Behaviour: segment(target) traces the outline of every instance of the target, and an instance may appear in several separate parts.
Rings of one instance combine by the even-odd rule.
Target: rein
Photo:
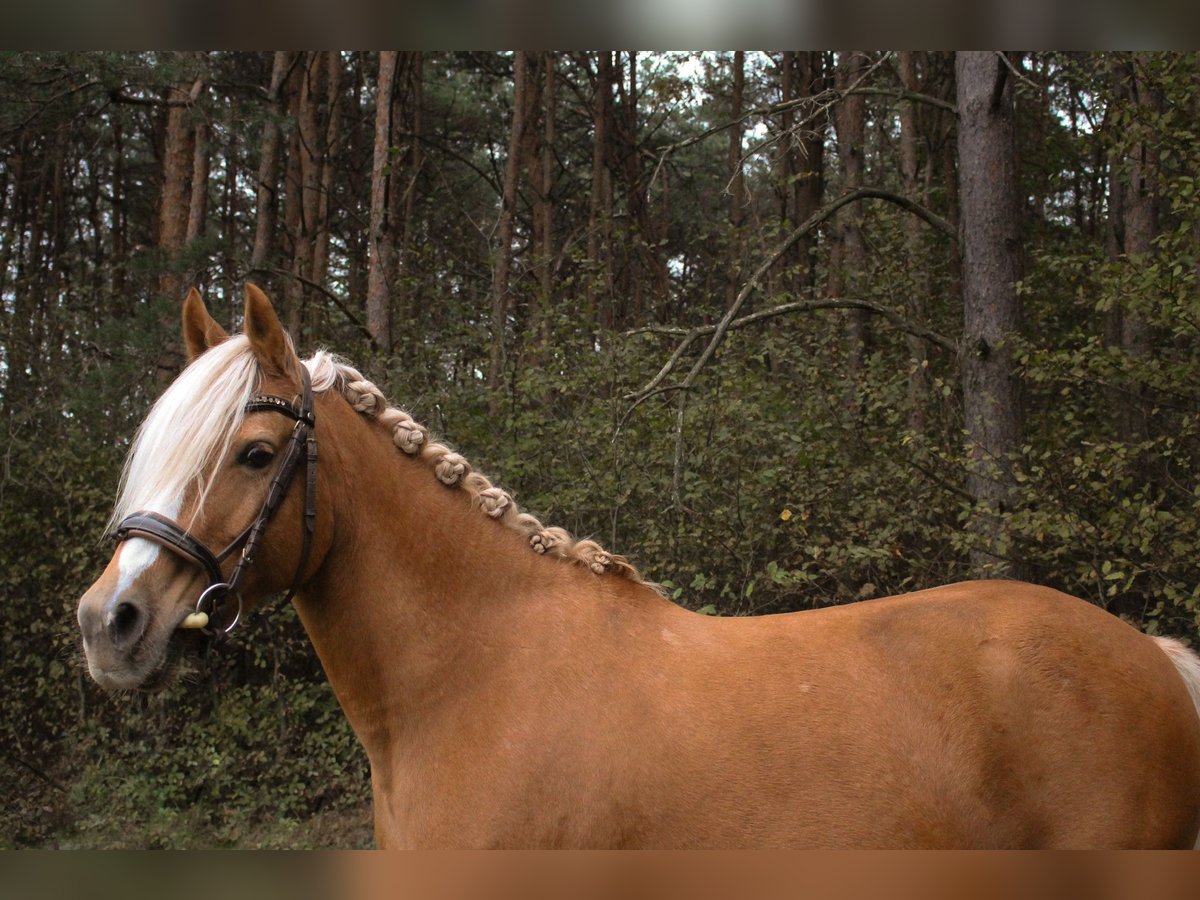
[[[305,510],[302,522],[302,549],[285,602],[295,594],[308,562],[316,518],[316,473],[317,453],[311,379],[306,367],[300,366],[302,392],[298,402],[271,395],[254,395],[243,408],[246,413],[263,411],[280,413],[296,420],[287,445],[258,516],[220,552],[215,554],[172,519],[151,511],[138,511],[125,518],[115,530],[114,537],[117,543],[136,537],[152,540],[204,570],[210,582],[198,599],[193,610],[178,627],[198,629],[213,637],[223,637],[231,632],[241,619],[243,605],[239,588],[248,568],[253,564],[258,545],[269,522],[277,510],[302,462],[305,470]],[[224,627],[214,625],[218,613],[231,596],[238,602],[232,618]],[[241,547],[241,553],[228,579],[223,577],[221,564]]]

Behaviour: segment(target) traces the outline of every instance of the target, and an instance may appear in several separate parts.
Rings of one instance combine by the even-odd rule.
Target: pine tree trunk
[[[1003,61],[994,52],[980,51],[956,54],[959,177],[963,244],[964,320],[962,342],[962,386],[968,462],[967,489],[975,505],[971,527],[981,542],[971,555],[972,564],[979,574],[1017,574],[1017,567],[1005,561],[1004,514],[1012,509],[1014,490],[1012,462],[1022,443],[1022,416],[1020,392],[1009,343],[1020,329],[1020,306],[1015,284],[1020,276],[1020,239],[1018,230],[1012,80]]]
[[[619,119],[617,155],[622,162],[626,216],[623,231],[624,259],[617,299],[620,304],[617,327],[626,327],[630,322],[642,322],[646,306],[646,294],[655,265],[654,258],[659,251],[650,246],[651,224],[648,213],[647,183],[644,178],[639,136],[640,131],[637,51],[628,51],[628,78],[618,77],[622,114]]]
[[[296,239],[292,264],[292,271],[296,285],[295,302],[286,310],[288,329],[295,340],[300,340],[310,289],[306,283],[314,281],[313,260],[319,226],[321,167],[323,152],[323,138],[320,122],[320,105],[325,77],[322,51],[309,51],[305,59],[297,102],[297,128],[299,136],[299,162],[300,226]]]
[[[334,190],[334,176],[337,166],[340,143],[341,108],[341,88],[344,74],[340,52],[330,51],[325,54],[324,104],[325,114],[321,131],[317,207],[311,268],[313,283],[323,286],[328,278],[331,200]]]
[[[850,193],[863,186],[865,142],[865,97],[861,94],[847,94],[839,99],[835,113],[835,121],[842,193]],[[866,267],[865,247],[862,233],[863,207],[861,201],[843,207],[837,214],[837,227],[840,235],[842,276],[841,281],[841,296],[861,299],[861,279]],[[866,311],[854,309],[846,312],[847,370],[847,406],[855,410],[858,402],[858,384],[863,376],[869,336]],[[836,73],[836,88],[842,92],[851,88],[866,70],[869,62],[866,51],[849,51],[838,54]]]
[[[371,179],[369,261],[366,305],[367,325],[376,346],[382,353],[389,354],[392,348],[389,274],[392,270],[393,240],[387,217],[388,205],[388,163],[391,135],[392,99],[398,55],[398,51],[379,51],[378,85],[376,94],[375,133]]]
[[[201,122],[195,126],[193,140],[193,154],[187,224],[184,244],[189,245],[203,236],[206,221],[208,201],[208,186],[210,162],[209,149],[207,144],[208,134],[207,127]]]
[[[912,321],[922,324],[926,322],[927,267],[921,264],[922,223],[913,215],[904,218],[904,243],[906,255],[906,270],[912,274],[907,305]],[[911,369],[909,380],[909,428],[918,433],[924,431],[926,420],[926,403],[929,389],[927,374],[928,347],[923,339],[906,333]],[[902,99],[899,110],[900,136],[900,166],[905,196],[916,201],[919,195],[918,164],[918,140],[915,101]],[[911,51],[900,51],[897,60],[902,87],[913,92],[918,90],[915,53]]]
[[[517,50],[514,55],[514,86],[512,122],[503,184],[502,203],[498,228],[492,280],[491,305],[492,335],[488,376],[489,406],[493,416],[499,412],[503,372],[505,364],[505,346],[508,315],[510,308],[509,287],[515,225],[515,215],[525,122],[529,73],[529,52]]]
[[[729,309],[733,304],[741,287],[742,230],[746,216],[746,196],[742,152],[744,129],[741,119],[743,114],[745,82],[745,51],[734,51],[731,63],[731,89],[729,115],[730,120],[738,123],[729,129],[726,168],[729,197],[728,216],[729,230],[726,268],[725,307]]]
[[[1145,266],[1154,253],[1154,241],[1160,231],[1157,174],[1150,124],[1146,121],[1161,111],[1162,98],[1144,78],[1145,54],[1137,54],[1126,68],[1126,88],[1131,102],[1143,114],[1137,116],[1138,138],[1129,150],[1128,183],[1124,189],[1123,251],[1129,265]],[[1136,310],[1123,309],[1120,324],[1120,345],[1123,352],[1134,360],[1146,359],[1153,351],[1153,335],[1150,327]],[[1137,441],[1145,435],[1147,426],[1144,393],[1139,386],[1133,386],[1126,392],[1121,410],[1120,427],[1123,438]]]
[[[251,272],[262,270],[272,253],[274,239],[279,175],[280,131],[279,120],[284,112],[281,101],[284,82],[292,62],[291,52],[287,51],[276,51],[274,55],[271,78],[267,94],[266,122],[263,127],[256,194],[255,236],[250,261]]]
[[[404,177],[399,192],[401,204],[399,241],[396,250],[398,307],[402,322],[406,323],[419,315],[420,292],[415,288],[417,269],[414,260],[415,243],[418,238],[415,213],[419,178],[424,162],[424,149],[422,138],[424,94],[423,85],[423,51],[413,51],[407,54],[406,76],[403,103],[406,114],[398,119],[394,115],[393,132],[403,123],[407,132],[402,143],[407,149],[403,166],[397,174]]]
[[[1126,187],[1121,165],[1121,155],[1115,150],[1111,150],[1106,161],[1108,183],[1107,200],[1107,218],[1105,230],[1105,254],[1109,263],[1116,264],[1121,260],[1125,246],[1125,205]],[[1122,348],[1123,330],[1123,311],[1120,304],[1112,303],[1104,314],[1103,323],[1104,347],[1118,350]],[[1112,384],[1107,388],[1108,400],[1119,432],[1123,433],[1128,417],[1126,392],[1120,384]],[[1128,99],[1121,79],[1117,79],[1112,88],[1114,102]]]
[[[609,150],[612,110],[612,89],[613,81],[611,55],[610,51],[600,51],[598,57],[593,108],[593,143],[591,189],[589,212],[587,250],[588,262],[592,270],[587,281],[585,318],[591,326],[611,327],[613,293],[611,255],[612,184],[609,157]]]
[[[824,200],[825,188],[825,142],[826,124],[824,118],[809,124],[799,136],[798,176],[794,183],[794,215],[797,225],[806,221],[819,210]],[[802,52],[797,58],[796,84],[799,97],[814,97],[824,91],[828,80],[825,53],[818,51]],[[818,238],[815,232],[801,239],[797,244],[802,266],[801,289],[811,290],[816,284],[814,254]]]
[[[168,91],[168,98],[174,105],[168,106],[165,123],[162,180],[159,198],[157,241],[163,259],[164,269],[159,280],[159,291],[172,300],[182,299],[182,279],[175,269],[188,232],[190,205],[188,182],[193,169],[195,133],[190,120],[190,106],[184,105],[199,88],[199,82],[176,85]]]
[[[128,258],[127,225],[125,210],[124,139],[123,129],[119,121],[114,121],[112,126],[114,160],[112,194],[112,257],[110,269],[110,298],[109,310],[113,317],[119,319],[124,318],[130,310],[130,298],[126,296],[126,275]],[[0,267],[1,280],[6,267]]]
[[[535,217],[540,223],[540,239],[538,247],[537,278],[539,289],[538,316],[541,339],[544,345],[551,340],[551,318],[554,307],[553,275],[554,243],[553,189],[554,185],[554,151],[556,136],[556,60],[554,51],[547,51],[543,58],[544,82],[544,127],[540,158],[540,184],[536,194],[536,205]]]
[[[284,177],[284,232],[286,240],[282,262],[287,262],[289,271],[294,273],[297,262],[302,256],[300,244],[304,227],[303,218],[303,191],[302,144],[300,128],[295,123],[289,132],[285,156],[286,166]],[[306,52],[301,51],[285,82],[283,104],[292,122],[298,123],[301,104],[302,84],[306,78],[307,64]],[[299,310],[302,300],[302,284],[295,277],[285,278],[281,314],[290,326],[293,322],[293,310]]]
[[[817,212],[822,202],[824,190],[824,117],[797,127],[797,114],[802,122],[811,112],[809,105],[801,104],[781,112],[782,139],[777,163],[778,179],[777,198],[785,232],[792,230]],[[824,90],[823,53],[786,51],[781,58],[781,103],[800,102]],[[818,235],[812,233],[797,240],[785,257],[784,266],[793,274],[787,284],[796,296],[814,288],[813,253]]]
[[[294,339],[299,340],[305,327],[320,311],[320,305],[309,305],[309,298],[323,283],[328,260],[329,196],[332,181],[339,117],[342,70],[340,52],[307,52],[297,68],[297,83],[292,93],[291,103],[296,123],[296,131],[289,146],[288,189],[285,211],[289,233],[293,236],[290,287],[286,292],[285,321]]]

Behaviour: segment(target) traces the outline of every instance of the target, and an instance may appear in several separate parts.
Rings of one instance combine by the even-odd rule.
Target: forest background
[[[147,407],[183,365],[177,312],[186,287],[199,284],[219,321],[235,327],[245,279],[270,292],[303,353],[325,346],[342,354],[540,517],[625,554],[684,605],[715,616],[760,614],[849,602],[980,576],[1023,577],[1090,599],[1147,631],[1196,639],[1200,590],[1200,198],[1200,56],[1194,53],[908,52],[302,52],[0,53],[0,676],[6,709],[0,729],[0,847],[362,846],[370,842],[367,767],[291,609],[272,607],[182,684],[155,696],[106,696],[88,680],[78,643],[74,605],[111,554],[104,533],[125,451]]]

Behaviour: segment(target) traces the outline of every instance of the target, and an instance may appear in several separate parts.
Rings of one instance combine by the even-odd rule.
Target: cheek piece
[[[307,369],[301,365],[301,394],[294,401],[271,395],[255,395],[246,405],[245,412],[275,412],[293,418],[295,424],[257,517],[222,550],[215,554],[172,519],[151,511],[138,511],[123,519],[113,534],[117,543],[136,537],[152,540],[204,570],[209,583],[198,599],[193,610],[177,627],[200,630],[213,637],[225,637],[239,623],[242,611],[241,583],[253,561],[262,536],[303,463],[304,472],[305,508],[302,521],[302,548],[286,599],[290,601],[298,587],[308,562],[316,518],[316,475],[317,453],[311,382]],[[241,553],[228,578],[223,575],[222,564],[240,548]],[[231,597],[236,601],[236,608],[225,624],[216,624]]]

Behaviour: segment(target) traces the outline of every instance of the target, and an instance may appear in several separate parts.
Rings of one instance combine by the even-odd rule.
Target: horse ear
[[[248,281],[245,286],[244,330],[259,361],[269,372],[298,378],[299,361],[271,302],[262,290]]]
[[[184,339],[189,363],[211,347],[228,339],[228,334],[209,314],[198,290],[193,286],[185,298],[182,317]]]

